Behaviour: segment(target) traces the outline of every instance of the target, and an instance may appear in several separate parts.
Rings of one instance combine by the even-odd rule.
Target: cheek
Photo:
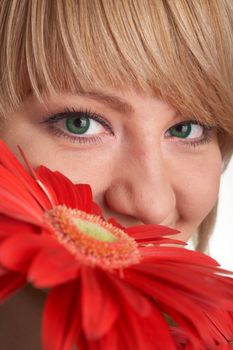
[[[201,160],[197,159],[190,163],[189,166],[188,171],[183,170],[183,178],[182,185],[177,186],[176,190],[177,206],[183,221],[191,227],[195,228],[198,227],[214,206],[218,197],[222,164],[222,160],[220,152],[218,148],[215,148],[208,157]]]
[[[0,129],[1,137],[7,144],[22,163],[22,159],[17,148],[18,143],[24,151],[32,167],[36,167],[42,164],[54,171],[56,170],[61,172],[75,183],[87,183],[91,185],[95,195],[100,195],[105,189],[108,184],[111,180],[112,173],[111,166],[114,155],[111,146],[96,148],[90,151],[81,151],[76,147],[60,147],[56,139],[53,139],[43,132],[39,133],[37,128],[28,126],[28,124],[19,120],[11,129]]]
[[[95,195],[98,195],[103,192],[108,184],[111,180],[111,152],[105,152],[104,157],[101,152],[97,152],[93,151],[91,155],[87,152],[80,152],[74,149],[73,150],[67,149],[61,149],[51,146],[49,153],[46,148],[41,148],[39,152],[35,150],[31,149],[31,154],[29,154],[29,159],[33,160],[32,162],[35,167],[42,163],[43,164],[52,170],[56,170],[62,173],[75,183],[81,183],[90,184]]]

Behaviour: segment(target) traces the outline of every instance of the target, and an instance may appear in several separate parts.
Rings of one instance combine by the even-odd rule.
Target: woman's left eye
[[[187,146],[191,146],[196,147],[205,144],[209,143],[212,139],[214,127],[213,126],[209,126],[203,125],[199,123],[196,121],[190,120],[192,121],[187,121],[176,124],[168,129],[165,133],[165,137],[172,140],[177,140],[179,141],[181,145]]]
[[[193,146],[194,148],[201,145],[209,143],[212,139],[214,127],[213,126],[209,126],[203,125],[199,123],[196,121],[190,120],[192,121],[187,121],[176,124],[168,129],[165,133],[165,137],[172,140],[177,140],[179,141],[181,145],[188,146]]]
[[[205,127],[195,122],[182,122],[184,123],[179,123],[173,126],[167,130],[166,135],[166,136],[170,137],[174,137],[184,139],[197,139],[202,137],[205,131]]]

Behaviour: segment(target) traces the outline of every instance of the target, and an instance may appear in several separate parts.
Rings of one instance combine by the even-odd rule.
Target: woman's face
[[[102,207],[107,218],[113,216],[124,226],[128,226],[143,223],[153,223],[166,225],[181,231],[180,238],[186,241],[213,207],[217,199],[222,161],[215,130],[206,128],[196,123],[188,116],[181,116],[168,104],[152,96],[140,94],[132,91],[122,92],[108,89],[104,90],[92,90],[85,95],[75,94],[65,94],[50,96],[44,106],[31,97],[26,100],[21,109],[9,116],[1,127],[1,136],[17,156],[17,145],[21,146],[34,167],[43,164],[51,169],[60,171],[76,183],[89,183],[92,187],[95,199]]]

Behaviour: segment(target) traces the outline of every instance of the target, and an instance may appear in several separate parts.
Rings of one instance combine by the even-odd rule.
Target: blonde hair
[[[109,86],[121,89],[131,88],[155,94],[168,101],[182,114],[191,116],[199,121],[208,125],[215,125],[218,130],[220,148],[226,165],[232,152],[233,144],[233,6],[232,0],[107,0],[59,0],[55,1],[39,0],[1,0],[0,15],[0,40],[1,44],[0,63],[0,114],[4,116],[11,111],[17,109],[28,94],[34,94],[42,101],[44,92],[49,94],[59,91],[68,91],[72,92],[89,90],[94,81],[95,87]],[[215,207],[199,228],[200,237],[204,237],[212,225],[215,215]]]

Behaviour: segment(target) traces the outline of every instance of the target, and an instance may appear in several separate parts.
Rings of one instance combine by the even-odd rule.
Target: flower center
[[[122,268],[138,263],[140,260],[140,254],[135,240],[129,236],[122,230],[104,220],[99,216],[88,214],[80,210],[67,208],[66,206],[60,205],[50,210],[45,213],[45,220],[51,229],[58,242],[64,246],[68,251],[74,255],[77,260],[86,265],[93,266],[98,266],[104,269],[113,270],[111,269]]]
[[[77,228],[94,239],[105,242],[113,242],[117,240],[117,239],[111,232],[106,230],[105,228],[98,226],[98,225],[91,222],[85,221],[77,218],[73,218],[73,221]]]

